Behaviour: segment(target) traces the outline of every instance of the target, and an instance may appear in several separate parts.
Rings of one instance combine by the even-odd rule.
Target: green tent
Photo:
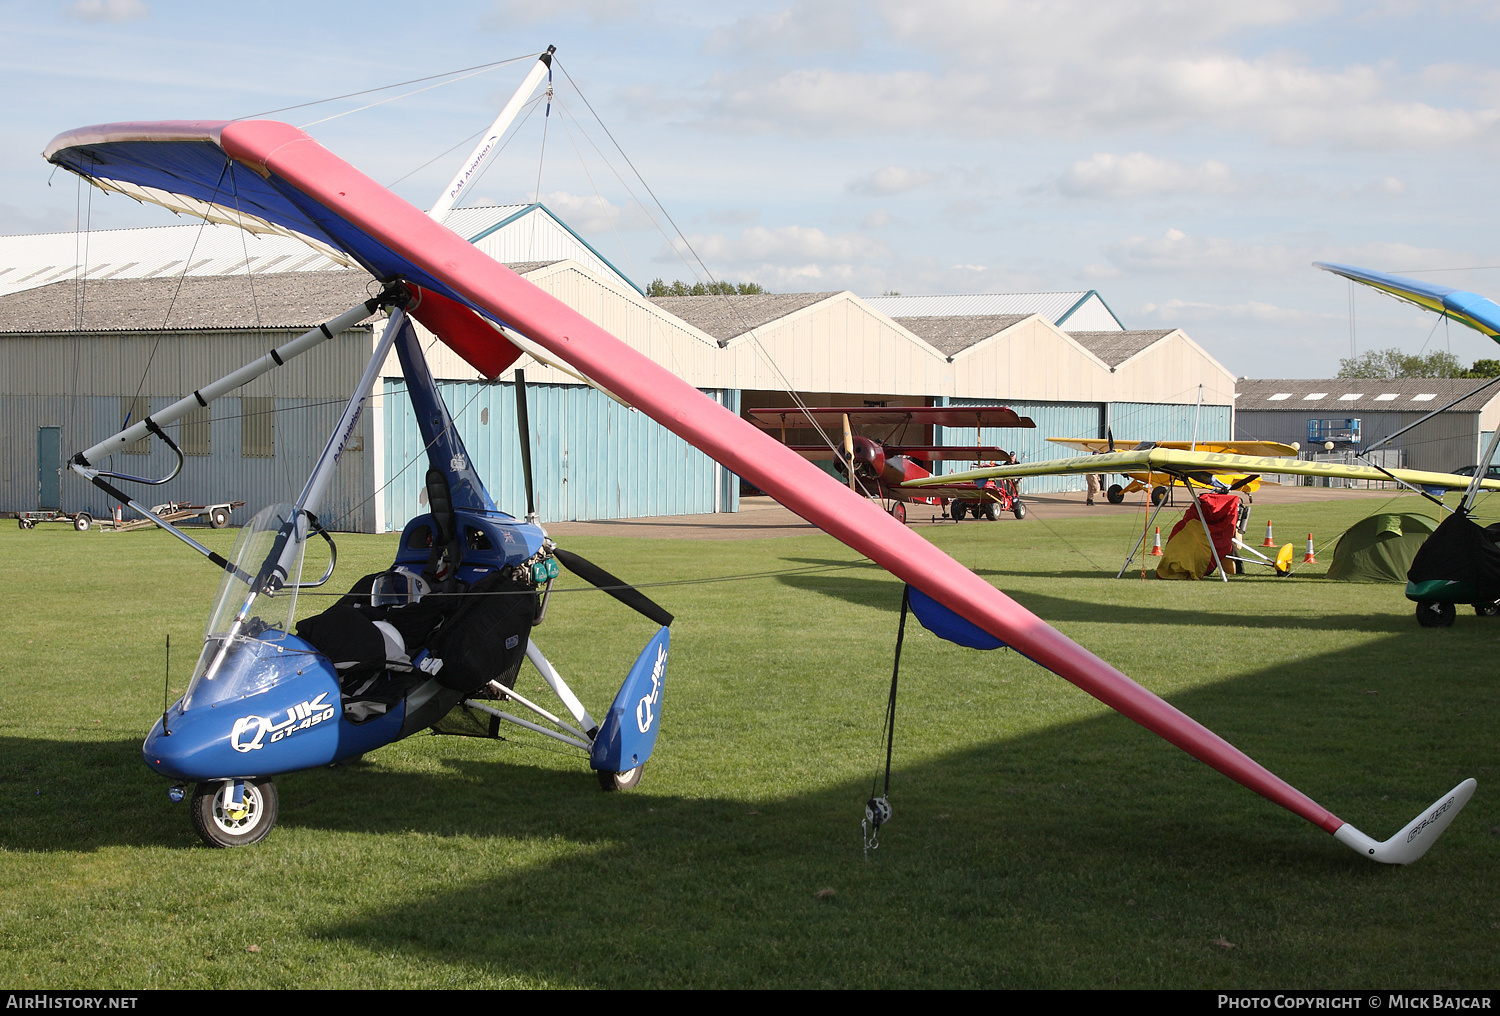
[[[1418,550],[1438,525],[1437,521],[1426,515],[1403,513],[1396,514],[1384,513],[1366,518],[1349,529],[1340,538],[1327,574],[1327,578],[1348,581],[1373,582],[1407,582],[1407,573]]]

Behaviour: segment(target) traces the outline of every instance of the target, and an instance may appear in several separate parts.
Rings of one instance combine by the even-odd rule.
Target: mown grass
[[[1479,777],[1478,795],[1428,856],[1409,868],[1379,868],[1012,653],[965,651],[908,628],[892,788],[895,816],[868,862],[859,848],[861,805],[883,760],[881,730],[901,587],[827,537],[730,542],[573,538],[567,546],[641,583],[772,572],[747,581],[659,586],[650,592],[677,615],[661,742],[636,792],[602,795],[584,762],[525,737],[505,744],[421,735],[375,752],[361,765],[279,777],[282,819],[268,841],[247,850],[209,851],[139,759],[139,741],[162,705],[164,635],[173,635],[172,688],[187,678],[217,575],[161,534],[81,535],[58,528],[0,532],[0,982],[10,987],[987,986],[1495,986],[1499,919],[1500,798],[1494,790],[1497,622],[1462,610],[1453,629],[1420,630],[1398,587],[1330,583],[1312,566],[1282,581],[1260,573],[1230,582],[1169,583],[1112,577],[1142,519],[1128,515],[1050,522],[1040,510],[1026,521],[921,527],[934,543],[1368,833],[1384,839],[1463,776]],[[602,711],[651,625],[596,593],[559,595],[536,637],[595,710]],[[1377,506],[1366,500],[1276,508],[1278,535],[1326,539]],[[344,536],[339,583],[389,562],[393,538]],[[204,536],[227,551],[233,531]]]

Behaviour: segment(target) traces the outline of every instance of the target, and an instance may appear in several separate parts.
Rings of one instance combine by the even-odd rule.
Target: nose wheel
[[[601,789],[607,792],[625,791],[634,788],[640,781],[645,763],[634,768],[623,772],[611,772],[603,770],[596,770]]]
[[[222,781],[196,784],[191,801],[190,809],[194,829],[209,847],[222,848],[248,845],[260,841],[270,832],[276,821],[278,809],[278,794],[271,779],[248,779],[243,782],[241,801],[234,802],[234,781]]]

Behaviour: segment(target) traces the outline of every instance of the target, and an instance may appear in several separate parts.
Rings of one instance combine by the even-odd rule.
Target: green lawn
[[[908,627],[891,797],[896,814],[868,862],[859,847],[862,804],[883,761],[882,729],[901,586],[828,537],[720,543],[571,538],[565,545],[643,584],[760,572],[761,578],[647,590],[677,616],[661,739],[637,791],[605,796],[582,760],[526,734],[508,743],[419,735],[350,766],[279,777],[281,823],[255,848],[207,850],[139,757],[139,743],[162,706],[165,635],[172,635],[171,688],[186,684],[217,574],[164,534],[0,530],[0,983],[8,987],[981,986],[1495,987],[1500,950],[1500,800],[1494,780],[1498,620],[1461,612],[1453,629],[1420,630],[1399,587],[1327,583],[1321,562],[1291,576],[1180,583],[1111,578],[1143,519],[1131,515],[1049,522],[1039,509],[1029,520],[919,527],[935,544],[1369,834],[1383,840],[1464,776],[1479,778],[1476,798],[1426,857],[1409,868],[1382,868],[1207,768],[1013,653],[967,651]],[[605,596],[560,594],[535,637],[596,713],[602,712],[652,626]],[[1363,500],[1276,508],[1280,538],[1327,540],[1377,505]],[[342,536],[339,584],[389,562],[395,538]],[[233,530],[203,536],[227,552]]]

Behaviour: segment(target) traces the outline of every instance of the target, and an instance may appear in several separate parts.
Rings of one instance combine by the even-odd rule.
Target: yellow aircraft
[[[1300,445],[1255,440],[1129,442],[1110,439],[1047,438],[1052,442],[1094,455],[1115,452],[1119,449],[1142,451],[1157,449],[1190,451],[1260,457],[1296,457]],[[1174,483],[1182,483],[1211,488],[1225,486],[1253,494],[1262,483],[1258,475],[1214,472],[1213,477],[1219,483],[1205,482],[1192,478],[1182,479],[1177,474],[1146,469],[1122,473],[1131,480],[1129,485],[1111,484],[1104,493],[1110,504],[1122,503],[1126,494],[1149,489],[1152,505],[1160,505],[1168,496]],[[1104,473],[1106,469],[1081,468],[1075,472],[1090,473]]]

